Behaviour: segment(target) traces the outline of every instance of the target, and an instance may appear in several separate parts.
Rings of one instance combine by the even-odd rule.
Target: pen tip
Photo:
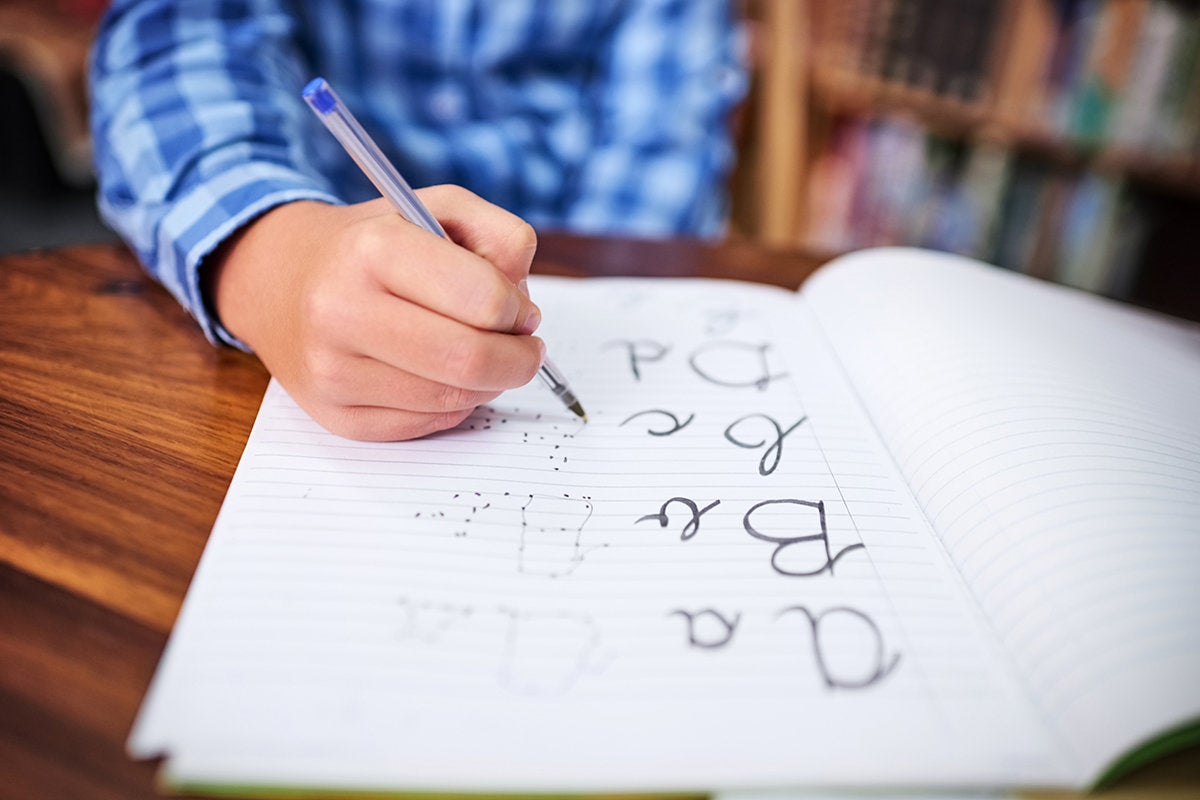
[[[579,402],[575,401],[569,405],[569,409],[578,416],[586,423],[587,421],[587,415]]]

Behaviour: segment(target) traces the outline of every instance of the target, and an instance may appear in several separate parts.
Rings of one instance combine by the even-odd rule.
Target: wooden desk
[[[128,252],[115,246],[90,246],[0,258],[0,798],[136,800],[155,797],[154,764],[130,761],[122,748],[241,453],[269,376],[255,358],[231,349],[211,347],[172,298],[144,276]],[[687,242],[653,243],[545,235],[536,261],[538,271],[577,275],[642,273],[739,277],[795,287],[816,265],[814,259],[773,253],[740,243],[714,248]],[[1200,798],[1200,760],[1193,751],[1129,778],[1111,797]]]

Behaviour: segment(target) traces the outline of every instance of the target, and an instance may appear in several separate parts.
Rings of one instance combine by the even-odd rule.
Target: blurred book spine
[[[835,69],[840,80],[830,82],[845,90],[855,77],[881,88],[928,94],[950,101],[984,106],[984,111],[1006,110],[1001,121],[1017,128],[1012,134],[1045,136],[1089,150],[1111,147],[1125,150],[1154,148],[1154,152],[1200,156],[1200,4],[1192,0],[846,0],[816,6],[817,70]]]
[[[1120,297],[1132,286],[1153,214],[1140,195],[1149,186],[1200,197],[1200,3],[1195,0],[847,0],[814,5],[814,99],[828,120],[809,164],[801,244],[837,251],[882,244],[908,244],[968,254],[1009,268]]]
[[[1122,178],[1055,164],[1001,144],[950,139],[932,134],[907,117],[842,117],[832,126],[831,145],[820,153],[810,173],[806,242],[829,252],[883,245],[910,245],[969,255],[1000,266],[1112,296],[1124,297],[1135,273],[1148,224],[1148,210]]]

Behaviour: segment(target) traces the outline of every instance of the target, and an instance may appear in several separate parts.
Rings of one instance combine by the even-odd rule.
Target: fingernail
[[[527,298],[531,297],[530,296],[527,279],[521,279],[517,285],[518,290]]]
[[[541,320],[540,310],[535,306],[531,306],[530,310],[526,315],[519,328],[519,333],[526,334],[531,334],[539,327]]]

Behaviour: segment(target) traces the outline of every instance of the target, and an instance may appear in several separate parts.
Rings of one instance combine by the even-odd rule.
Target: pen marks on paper
[[[448,529],[452,536],[459,538],[466,537],[471,526],[479,517],[493,508],[493,500],[486,498],[482,492],[456,492],[447,500],[435,507],[414,512],[411,519],[442,529]]]
[[[570,574],[582,563],[589,552],[609,546],[605,542],[586,548],[582,537],[594,511],[592,496],[566,493],[518,495],[510,492],[459,491],[439,505],[416,512],[412,519],[430,526],[429,530],[465,540],[471,534],[494,539],[498,536],[509,542],[515,537],[517,573],[555,578]]]
[[[572,438],[585,428],[585,423],[564,408],[561,415],[539,411],[523,410],[519,407],[504,408],[491,405],[483,405],[475,408],[470,415],[452,430],[458,432],[479,432],[490,431],[515,435],[519,431],[526,441],[544,441],[549,437]],[[450,432],[433,433],[429,438],[433,440]]]
[[[520,536],[518,547],[518,571],[525,574],[534,574],[554,578],[565,576],[573,572],[585,558],[586,552],[581,542],[584,529],[593,514],[594,508],[590,496],[573,497],[566,492],[558,496],[530,494],[521,507]]]
[[[847,554],[866,547],[860,541],[834,549],[829,539],[824,502],[789,498],[758,501],[748,508],[741,519],[744,532],[754,538],[775,545],[770,557],[770,566],[776,573],[788,577],[813,577],[828,572],[832,577],[836,564]],[[633,524],[656,521],[662,529],[672,524],[669,510],[673,504],[682,506],[690,515],[680,531],[680,541],[689,541],[699,532],[702,516],[723,502],[717,499],[702,507],[695,501],[683,496],[674,496],[662,503],[658,512],[642,515]]]
[[[734,614],[731,618],[712,608],[705,608],[693,612],[683,609],[677,609],[671,612],[669,616],[679,616],[685,619],[688,643],[691,647],[710,650],[724,647],[731,642],[741,618],[741,612]]]
[[[602,650],[603,637],[600,626],[591,615],[563,612],[535,612],[505,608],[501,610],[507,621],[503,650],[498,676],[500,684],[517,694],[534,697],[553,697],[566,693],[584,676],[602,671],[606,660]]]
[[[458,623],[468,620],[474,614],[474,609],[468,605],[453,603],[414,600],[408,597],[401,597],[397,603],[403,614],[401,625],[397,633],[398,638],[415,639],[424,644],[434,644],[440,641],[445,634]]]
[[[631,373],[636,381],[641,381],[641,364],[646,363],[652,363],[660,361],[670,352],[671,346],[652,340],[635,340],[619,339],[607,342],[602,346],[606,349],[616,347],[623,348],[626,352]]]
[[[769,343],[751,343],[732,340],[718,340],[698,346],[689,357],[688,362],[694,373],[709,383],[723,387],[738,388],[753,387],[764,392],[773,381],[786,377],[786,373],[772,373],[767,352],[772,348]]]
[[[881,682],[894,672],[901,659],[900,652],[889,651],[882,631],[873,618],[863,611],[846,605],[833,606],[817,612],[802,604],[782,608],[771,616],[761,613],[750,615],[761,620],[765,615],[773,625],[799,613],[806,622],[813,662],[822,684],[828,690],[853,690],[866,689]],[[713,651],[733,647],[735,637],[742,638],[739,627],[743,621],[743,611],[730,612],[708,607],[694,610],[674,609],[667,615],[684,620],[687,646],[693,649]],[[765,629],[758,627],[759,636]]]
[[[552,697],[568,692],[583,676],[601,673],[612,656],[604,650],[601,626],[589,614],[520,609],[507,606],[480,607],[472,605],[401,596],[396,603],[402,614],[396,636],[407,644],[401,655],[420,659],[434,649],[472,647],[472,657],[493,661],[497,683],[508,691],[528,697]],[[479,648],[480,641],[489,642],[492,647]]]
[[[779,574],[791,577],[811,577],[827,572],[833,576],[835,564],[848,553],[865,548],[862,543],[849,544],[833,552],[829,541],[824,502],[790,499],[762,500],[747,510],[743,518],[743,526],[746,533],[755,538],[776,545],[770,559],[771,567]],[[764,532],[765,527],[785,530],[787,534]],[[797,530],[813,530],[817,532],[794,535]],[[804,509],[815,511],[815,527],[811,514]]]
[[[716,500],[701,508],[691,499],[684,497],[673,497],[663,503],[658,513],[645,515],[639,518],[636,523],[653,520],[658,522],[661,528],[666,528],[670,523],[667,510],[672,503],[679,503],[686,507],[690,513],[690,518],[683,528],[680,537],[681,541],[686,541],[690,539],[698,532],[702,515],[720,504],[720,499]]]
[[[496,519],[505,511],[502,504],[503,497],[508,497],[508,492],[501,496],[489,493],[488,495],[478,491],[455,492],[447,504],[450,514],[444,508],[415,514],[418,519],[424,516],[433,521],[445,521],[451,523],[452,535],[459,538],[467,537],[472,525],[478,525],[480,520],[497,524],[503,524],[503,518]]]
[[[631,415],[621,422],[618,427],[623,426],[637,418],[648,415],[660,415],[669,419],[669,423],[662,421],[669,426],[657,430],[649,426],[646,432],[652,436],[669,436],[686,428],[695,419],[695,413],[690,414],[682,421],[672,412],[661,409],[649,409]]]
[[[727,441],[736,446],[749,449],[756,449],[767,444],[766,438],[755,441],[747,441],[739,438],[735,431],[751,420],[761,420],[767,422],[774,434],[774,439],[764,452],[758,467],[759,475],[764,476],[772,474],[778,466],[782,455],[784,438],[794,431],[808,419],[804,416],[784,430],[776,420],[767,414],[753,413],[744,416],[736,420],[725,429],[724,436]]]
[[[847,606],[835,606],[816,613],[803,605],[796,605],[779,611],[778,618],[793,613],[801,613],[808,623],[817,667],[826,686],[831,689],[864,689],[879,683],[894,671],[900,660],[900,654],[896,652],[889,654],[879,627],[872,618],[860,610]],[[830,642],[837,642],[837,646],[830,646]]]
[[[399,636],[415,646],[460,646],[468,632],[485,629],[495,657],[497,681],[508,690],[523,697],[556,697],[573,689],[585,676],[600,672],[618,656],[622,630],[610,631],[607,644],[595,616],[559,608],[472,607],[461,603],[402,601]],[[664,610],[671,621],[663,631],[709,659],[778,628],[771,639],[803,643],[802,658],[811,658],[817,680],[828,691],[862,690],[880,684],[896,671],[902,655],[885,641],[884,629],[863,610],[842,603],[821,609],[809,604],[765,608],[717,608],[702,594],[699,599],[672,598]],[[688,544],[697,538],[703,522],[704,540],[692,548],[731,538],[746,546],[742,533],[771,547],[750,546],[760,556],[750,567],[764,575],[768,552],[770,571],[785,578],[832,578],[843,557],[866,547],[860,542],[831,541],[824,501],[793,498],[761,499],[767,493],[727,501],[721,511],[706,518],[723,500],[692,499],[683,485],[656,498],[668,497],[655,512],[621,517],[643,531],[647,522]],[[574,575],[589,553],[609,544],[586,545],[584,535],[596,511],[592,496],[565,493],[458,492],[452,505],[427,514],[429,518],[453,527],[457,537],[480,529],[483,543],[516,543],[516,571],[525,577],[567,579]],[[680,379],[696,390],[696,379],[717,388],[764,392],[789,374],[774,361],[770,343],[727,338],[742,322],[737,310],[709,309],[701,321],[707,339],[691,351],[649,338],[613,339],[602,346],[617,353],[619,373],[627,369],[639,392],[650,392],[650,377]],[[812,424],[802,409],[769,413],[725,406],[716,420],[701,402],[700,413],[664,408],[653,399],[617,423],[635,437],[677,438],[660,446],[664,449],[701,442],[720,449],[719,430],[728,445],[758,453],[758,475],[771,477],[783,464],[785,442],[794,460],[795,432]],[[557,470],[568,463],[569,440],[584,429],[560,430],[549,418],[483,406],[469,420],[467,429],[488,432],[499,441],[515,441]],[[794,620],[804,620],[798,636]]]
[[[787,372],[774,372],[771,367],[769,354],[772,347],[770,343],[757,343],[728,339],[716,339],[699,344],[687,357],[687,363],[694,374],[709,384],[729,388],[755,388],[763,392],[775,381],[787,377]],[[672,350],[672,346],[652,339],[614,339],[603,343],[602,349],[623,349],[633,380],[640,382],[645,374],[644,367],[664,361]],[[729,325],[736,325],[736,312],[728,312],[734,315]]]

